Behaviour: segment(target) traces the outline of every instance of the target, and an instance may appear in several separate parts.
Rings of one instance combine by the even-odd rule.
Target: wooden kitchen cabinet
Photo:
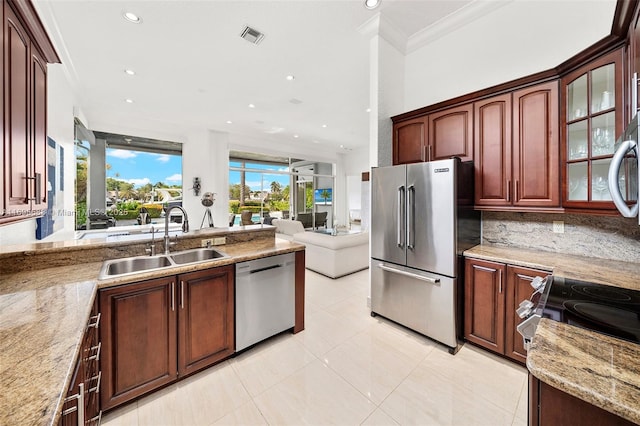
[[[506,270],[506,265],[499,263],[466,258],[465,273],[465,320],[464,333],[467,340],[498,353],[504,353],[505,342],[504,332],[505,316],[504,277]]]
[[[394,123],[393,130],[393,165],[446,159],[459,156],[463,162],[473,160],[473,104],[469,104],[450,108],[419,117]]]
[[[504,94],[474,103],[475,131],[474,141],[475,145],[474,157],[475,177],[475,206],[511,206],[512,147],[511,130],[511,94]]]
[[[393,165],[428,161],[427,160],[428,118],[425,116],[393,124]]]
[[[550,81],[479,101],[474,104],[475,130],[475,163],[476,207],[484,209],[504,209],[519,210],[559,208],[560,204],[558,82]]]
[[[549,273],[545,271],[509,265],[503,263],[467,258],[465,262],[465,313],[464,332],[466,340],[522,363],[526,362],[526,353],[521,335],[517,331],[516,327],[522,320],[514,313],[521,301],[530,298],[534,290],[529,283],[537,276],[546,277]]]
[[[30,2],[19,2],[11,0],[4,0],[3,5],[3,72],[4,78],[2,84],[2,129],[3,144],[0,156],[2,166],[4,184],[0,190],[0,218],[1,222],[42,215],[47,206],[47,62],[60,62]]]
[[[605,426],[614,425],[620,426],[635,425],[633,423],[605,410],[553,387],[529,374],[529,385],[528,389],[529,409],[528,423],[530,426],[575,425]]]
[[[213,364],[233,354],[234,350],[234,265],[209,270],[201,271],[180,275],[180,305],[178,317],[179,328],[178,341],[178,375],[184,376]]]
[[[222,267],[162,278],[100,290],[100,307],[104,323],[101,333],[104,353],[102,367],[104,374],[101,401],[103,410],[110,409],[226,358],[234,352],[234,265]]]
[[[79,425],[80,406],[82,406],[82,416],[84,420],[84,425],[91,426],[100,424],[101,416],[99,393],[102,376],[99,363],[102,346],[99,339],[100,316],[98,312],[98,302],[96,298],[93,305],[91,314],[80,348],[79,356],[76,362],[58,425],[63,426],[75,426]]]
[[[127,285],[109,288],[100,291],[100,312],[102,316],[101,339],[103,347],[102,367],[103,373],[103,385],[101,391],[101,404],[103,410],[107,410],[175,380],[177,376],[177,316],[175,291],[176,277],[172,276]]]
[[[617,212],[608,190],[608,171],[614,152],[614,143],[623,131],[623,118],[624,114],[622,80],[623,49],[618,49],[595,60],[562,77],[562,127],[564,144],[562,162],[564,170],[563,195],[563,206],[568,209],[584,209]]]
[[[473,103],[464,105],[433,113],[428,116],[428,125],[429,135],[427,147],[427,161],[432,161],[451,158],[458,157],[463,161],[473,161]]]

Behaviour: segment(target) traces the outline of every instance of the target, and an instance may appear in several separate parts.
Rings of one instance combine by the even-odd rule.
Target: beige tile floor
[[[366,305],[368,290],[368,270],[335,280],[307,271],[306,278],[306,330],[296,335],[285,333],[268,340],[231,359],[105,415],[103,426],[133,425],[330,425],[526,425],[527,402],[526,369],[467,344],[453,357],[439,344],[379,317],[372,318]]]

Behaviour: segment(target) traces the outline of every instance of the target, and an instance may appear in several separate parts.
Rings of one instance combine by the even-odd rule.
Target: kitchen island
[[[530,374],[541,382],[592,405],[634,423],[640,423],[640,345],[581,328],[543,318],[540,322],[528,351],[526,364]],[[553,271],[554,276],[586,281],[640,291],[640,264],[633,263],[500,246],[488,245],[479,245],[464,252],[465,257],[504,263],[526,267]]]
[[[221,266],[280,254],[305,251],[303,245],[274,238],[274,227],[255,226],[188,234],[180,243],[191,249],[203,237],[209,238],[213,235],[225,235],[228,244],[216,247],[230,256],[222,259],[146,272],[133,275],[99,280],[98,276],[103,261],[98,259],[101,251],[111,259],[115,251],[123,257],[140,253],[148,241],[117,246],[94,240],[93,244],[75,243],[46,244],[40,251],[36,245],[20,247],[19,254],[4,249],[0,256],[2,263],[2,275],[0,279],[0,385],[3,390],[0,396],[0,424],[41,425],[53,425],[58,423],[66,394],[80,350],[81,343],[98,290],[126,283]],[[296,281],[296,323],[294,332],[304,329],[304,278],[300,287]],[[84,249],[95,253],[87,256],[91,261],[83,262]],[[190,244],[187,237],[194,240]]]

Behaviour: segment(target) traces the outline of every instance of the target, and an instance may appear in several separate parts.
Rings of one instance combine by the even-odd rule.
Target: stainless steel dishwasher
[[[295,320],[295,253],[290,253],[240,263],[236,263],[235,308],[236,342],[236,352],[274,335],[293,327]]]

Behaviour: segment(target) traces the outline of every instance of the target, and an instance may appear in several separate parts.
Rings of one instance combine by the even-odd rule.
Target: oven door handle
[[[618,178],[620,168],[626,156],[628,151],[633,150],[635,153],[635,161],[638,161],[638,152],[637,143],[632,140],[626,140],[621,142],[612,159],[608,173],[608,184],[611,197],[616,207],[624,217],[636,217],[638,214],[639,206],[640,202],[636,202],[636,204],[631,207],[628,206],[621,193]]]

